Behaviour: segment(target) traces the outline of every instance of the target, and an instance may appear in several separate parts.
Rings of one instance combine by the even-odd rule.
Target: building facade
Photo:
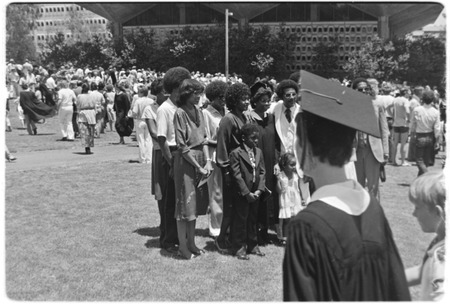
[[[32,33],[34,42],[38,51],[42,51],[46,41],[57,36],[59,32],[64,34],[65,39],[83,40],[94,34],[106,39],[111,38],[111,35],[107,29],[108,20],[82,7],[75,4],[51,3],[53,4],[38,4],[40,13],[40,17],[36,20],[35,27]]]

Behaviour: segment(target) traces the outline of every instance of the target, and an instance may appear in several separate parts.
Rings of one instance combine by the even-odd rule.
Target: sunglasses
[[[358,88],[357,90],[360,92],[370,92],[371,90],[371,88],[367,87],[365,88]]]

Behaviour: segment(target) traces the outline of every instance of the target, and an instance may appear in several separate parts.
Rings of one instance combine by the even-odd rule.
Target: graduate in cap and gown
[[[298,161],[305,174],[311,177],[314,181],[316,188],[307,207],[291,220],[287,228],[287,241],[283,266],[283,297],[285,301],[408,301],[410,297],[402,262],[389,225],[380,203],[356,181],[346,178],[344,166],[351,157],[353,143],[357,130],[380,138],[379,129],[370,97],[334,82],[301,70],[302,86],[302,111],[297,116],[297,140],[295,145]]]

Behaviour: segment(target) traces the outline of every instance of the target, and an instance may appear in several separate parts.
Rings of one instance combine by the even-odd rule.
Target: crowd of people
[[[436,150],[445,149],[445,100],[434,90],[418,86],[412,89],[405,84],[397,85],[359,77],[347,83],[326,79],[304,71],[296,72],[280,82],[268,77],[247,85],[236,74],[227,79],[221,74],[204,74],[177,67],[159,73],[134,67],[130,70],[77,69],[69,64],[55,72],[28,64],[18,65],[11,61],[7,67],[8,102],[14,102],[30,135],[37,134],[36,122],[58,115],[63,141],[73,141],[79,136],[87,154],[91,154],[95,139],[108,127],[118,133],[120,145],[134,133],[139,147],[139,163],[151,164],[151,192],[157,201],[160,218],[160,247],[187,261],[206,252],[195,244],[195,229],[197,216],[208,216],[209,232],[219,253],[232,255],[241,260],[249,260],[252,255],[265,257],[262,247],[272,243],[286,248],[283,269],[284,300],[410,300],[408,284],[423,284],[422,295],[424,299],[442,297],[443,283],[435,280],[437,275],[442,280],[445,213],[445,187],[442,174],[428,173],[427,167],[434,165]],[[384,165],[407,166],[414,161],[418,164],[418,177],[410,188],[410,200],[415,206],[414,213],[424,231],[437,234],[422,265],[405,271],[380,201],[379,182],[386,180]],[[277,234],[275,241],[268,236],[271,229]],[[401,164],[396,163],[399,143]],[[12,130],[7,118],[6,131]],[[411,151],[405,149],[407,140]]]

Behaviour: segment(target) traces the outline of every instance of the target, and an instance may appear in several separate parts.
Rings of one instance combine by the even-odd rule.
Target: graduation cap
[[[305,71],[301,71],[301,109],[305,111],[335,122],[366,133],[376,137],[380,137],[380,133],[378,120],[375,114],[371,96],[362,93],[342,85],[335,81],[329,80]]]

